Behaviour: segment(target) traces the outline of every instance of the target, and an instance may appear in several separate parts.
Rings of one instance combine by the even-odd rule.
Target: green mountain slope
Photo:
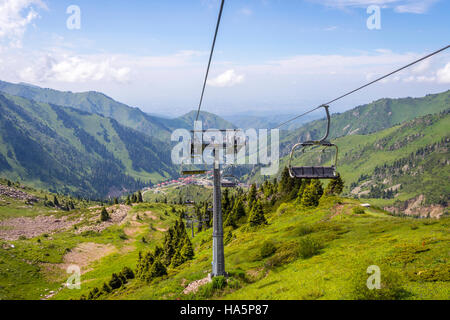
[[[364,198],[379,199],[372,202],[381,205],[395,205],[406,210],[405,203],[411,199],[421,197],[420,206],[440,205],[442,210],[447,207],[450,200],[450,131],[450,109],[436,114],[423,116],[388,129],[371,134],[361,135],[356,134],[338,138],[334,142],[339,148],[339,157],[338,170],[348,186],[347,193]],[[329,163],[334,154],[310,153],[305,156],[296,158],[293,165],[316,165]],[[281,163],[287,163],[287,156]],[[422,212],[425,216],[427,212]]]
[[[229,122],[214,114],[208,112],[202,111],[200,114],[199,119],[203,124],[203,129],[232,129],[237,128],[233,124]],[[177,119],[183,121],[186,125],[186,129],[193,130],[192,126],[193,126],[195,119],[196,121],[197,111],[192,111],[188,113]]]
[[[142,111],[138,108],[131,107],[116,101],[100,92],[84,92],[80,93],[66,92],[23,84],[16,84],[0,81],[0,91],[8,94],[22,97],[39,102],[47,103],[74,108],[83,111],[100,115],[114,119],[122,125],[126,126],[166,142],[169,141],[171,132],[175,129],[182,128],[191,130],[195,119],[196,112],[193,111],[179,118],[169,119],[150,115]],[[204,128],[230,128],[232,125],[216,115],[202,111],[201,118],[204,122]]]
[[[359,296],[358,288],[364,289],[368,276],[366,270],[369,265],[381,266],[383,283],[388,289],[379,294],[384,299],[449,299],[448,254],[448,217],[433,221],[394,217],[376,209],[369,209],[362,213],[354,213],[353,209],[358,207],[359,201],[332,197],[322,199],[317,208],[304,208],[293,202],[284,203],[278,208],[266,208],[264,213],[269,225],[250,230],[244,225],[236,229],[225,227],[225,235],[231,234],[225,242],[225,264],[229,277],[227,283],[216,287],[204,280],[211,269],[212,229],[196,233],[195,238],[189,236],[195,251],[195,258],[176,267],[167,267],[167,275],[146,281],[138,278],[128,280],[118,289],[107,292],[103,290],[103,283],[110,281],[112,273],[118,273],[126,266],[137,272],[138,251],[144,257],[147,252],[153,252],[155,244],[141,243],[140,237],[155,239],[159,246],[165,243],[158,229],[141,231],[134,243],[134,251],[121,254],[114,254],[96,263],[94,269],[83,276],[83,285],[80,291],[62,289],[53,299],[79,299],[83,294],[86,298],[96,287],[100,289],[99,296],[93,299],[127,300],[222,299],[293,299],[297,300],[336,299],[370,299],[370,293],[364,292],[365,296]],[[142,216],[150,208],[157,218],[151,224],[163,224],[168,214],[162,214],[161,205],[148,203],[133,207],[133,213]],[[186,292],[188,285],[200,280],[204,282],[197,291]]]
[[[353,109],[340,114],[333,114],[331,125],[330,138],[335,138],[349,135],[358,134],[363,135],[379,131],[424,115],[435,113],[448,109],[450,105],[450,90],[437,94],[431,94],[421,98],[381,99],[366,105],[359,106]],[[310,123],[284,137],[282,143],[284,147],[300,141],[304,141],[314,139],[320,139],[324,134],[326,125],[326,121],[322,119]],[[284,153],[289,152],[285,148]]]
[[[18,179],[31,182],[37,186],[61,192],[90,196],[102,197],[128,190],[137,190],[150,180],[154,181],[175,174],[171,166],[170,148],[158,140],[121,125],[115,120],[75,109],[37,102],[14,96],[0,94],[0,174],[14,180]]]

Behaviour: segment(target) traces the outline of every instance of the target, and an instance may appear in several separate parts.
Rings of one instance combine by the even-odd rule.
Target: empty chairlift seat
[[[339,175],[336,171],[334,166],[325,167],[317,166],[312,166],[306,167],[291,167],[290,170],[292,174],[295,178],[304,179],[335,179],[339,177]]]

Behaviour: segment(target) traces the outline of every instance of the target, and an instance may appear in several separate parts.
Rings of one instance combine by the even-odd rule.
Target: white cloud
[[[326,31],[334,31],[338,29],[338,27],[336,26],[331,26],[324,29]]]
[[[63,56],[53,53],[39,57],[36,62],[23,68],[19,73],[19,77],[25,82],[44,83],[50,81],[66,82],[71,83],[90,81],[112,81],[122,83],[129,81],[130,68],[126,67],[122,67],[116,63],[116,58],[112,57],[98,56],[80,56],[64,54]]]
[[[450,63],[447,63],[444,68],[441,69],[437,71],[437,79],[439,83],[450,83]]]
[[[251,9],[247,8],[241,8],[243,9],[239,10],[239,13],[246,16],[250,16],[254,13],[253,12]]]
[[[245,76],[236,74],[235,70],[231,69],[230,69],[221,74],[215,78],[208,81],[208,85],[212,86],[213,87],[229,87],[242,83],[244,80]]]
[[[0,3],[0,40],[7,41],[10,46],[17,47],[21,47],[21,42],[27,27],[39,16],[35,9],[38,8],[46,8],[46,5],[40,0],[2,0]]]
[[[401,13],[410,13],[421,14],[426,13],[433,4],[440,0],[309,0],[329,7],[344,8],[350,7],[359,8],[365,8],[371,5],[378,5],[384,8],[393,8],[396,12]]]

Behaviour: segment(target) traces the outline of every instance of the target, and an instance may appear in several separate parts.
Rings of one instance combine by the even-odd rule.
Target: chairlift
[[[195,153],[195,141],[191,141],[191,150],[190,157],[188,158],[183,159],[182,163],[181,164],[181,174],[186,176],[187,175],[203,175],[207,173],[208,171],[207,164],[203,162],[203,151],[206,147],[207,146],[203,143],[202,142],[202,147],[200,151],[200,153]],[[196,163],[196,159],[201,159],[200,164]],[[195,132],[194,134],[194,140],[196,139]],[[189,164],[186,164],[186,161],[189,161]]]
[[[238,186],[239,185],[239,181],[235,175],[233,173],[233,166],[231,166],[231,173],[224,173],[222,177],[221,183],[221,187],[226,188],[234,188]]]
[[[308,141],[300,143],[294,145],[291,151],[289,160],[288,165],[289,173],[292,178],[303,179],[336,179],[339,177],[339,173],[337,171],[338,151],[338,147],[334,144],[327,140],[329,134],[330,128],[331,119],[328,105],[324,105],[320,107],[323,107],[325,109],[327,118],[327,127],[325,136],[321,139],[316,141]],[[292,162],[294,155],[295,151],[300,147],[302,154],[307,152],[307,149],[315,146],[322,147],[321,153],[331,148],[335,148],[335,155],[333,163],[331,166],[292,166]]]

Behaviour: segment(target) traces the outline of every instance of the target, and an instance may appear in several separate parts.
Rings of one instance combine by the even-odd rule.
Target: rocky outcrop
[[[424,195],[419,195],[419,196],[403,202],[390,206],[389,205],[383,209],[394,214],[404,214],[410,216],[415,216],[423,218],[434,218],[439,219],[443,215],[445,211],[445,207],[441,205],[433,205],[425,206],[425,199]]]

